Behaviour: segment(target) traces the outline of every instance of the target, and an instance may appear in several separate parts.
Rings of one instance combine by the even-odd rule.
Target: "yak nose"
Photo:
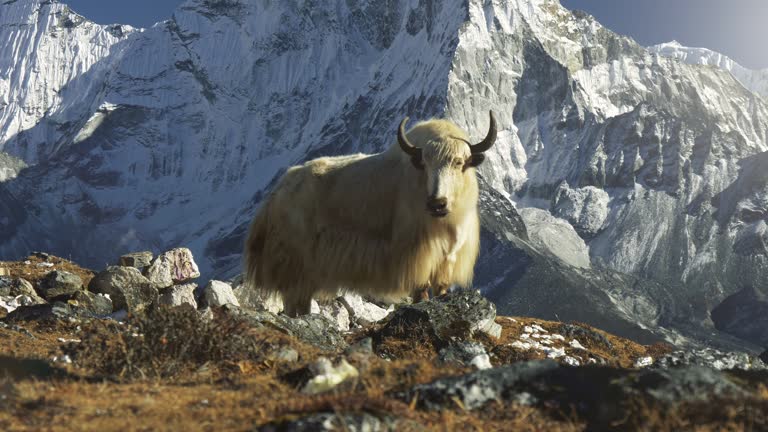
[[[447,199],[444,197],[433,197],[428,199],[427,204],[427,210],[434,216],[444,216],[448,213],[447,208]]]

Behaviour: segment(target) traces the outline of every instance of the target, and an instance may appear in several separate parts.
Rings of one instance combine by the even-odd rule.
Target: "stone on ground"
[[[148,251],[144,251],[140,252],[135,252],[123,255],[119,259],[119,266],[132,267],[139,269],[141,272],[150,265],[152,261],[153,257],[152,252]]]
[[[99,294],[84,290],[76,293],[68,303],[78,315],[88,315],[102,317],[109,315],[113,312],[113,303],[109,296],[103,294]]]
[[[169,287],[175,283],[183,283],[199,277],[200,273],[197,265],[190,250],[186,248],[176,248],[161,254],[153,260],[151,264],[146,270],[146,277],[159,288],[165,288]]]
[[[72,273],[58,270],[55,270],[48,273],[39,283],[39,289],[42,297],[49,301],[57,298],[70,296],[83,289],[83,283],[80,277]]]
[[[158,290],[149,280],[140,273],[138,269],[132,267],[110,266],[105,270],[97,274],[91,281],[89,285],[89,290],[95,293],[108,294],[112,300],[114,310],[126,309],[130,313],[141,312],[157,301],[158,295]]]
[[[240,306],[238,299],[235,296],[231,286],[225,282],[214,280],[210,280],[203,290],[203,304],[209,307],[214,307],[223,306],[228,304],[236,306]]]
[[[350,315],[346,307],[338,301],[334,300],[327,302],[319,303],[312,299],[311,306],[311,313],[316,313],[325,316],[335,323],[338,329],[342,331],[348,331],[350,328]]]
[[[501,333],[501,327],[495,323],[496,313],[495,305],[481,295],[477,290],[465,290],[434,298],[429,301],[400,307],[393,313],[380,332],[382,336],[396,336],[409,329],[416,327],[429,332],[438,340],[446,345],[455,339],[465,339],[476,333],[482,333],[497,339]]]
[[[338,298],[338,299],[347,309],[349,313],[351,322],[358,326],[363,326],[380,321],[388,316],[390,311],[364,299],[363,297],[356,293],[349,292]]]
[[[197,288],[197,284],[193,283],[187,283],[189,284],[175,285],[165,289],[160,292],[159,303],[164,305],[175,306],[179,306],[183,304],[188,304],[197,309],[197,302],[195,298],[195,291]]]

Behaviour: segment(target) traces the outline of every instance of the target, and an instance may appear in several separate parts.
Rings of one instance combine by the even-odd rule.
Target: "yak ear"
[[[465,167],[476,167],[483,163],[485,159],[485,155],[481,153],[475,153],[477,154],[472,154],[467,160],[465,164]]]

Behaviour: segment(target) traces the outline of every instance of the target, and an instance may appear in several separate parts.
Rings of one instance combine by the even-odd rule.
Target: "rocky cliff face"
[[[203,273],[224,276],[239,272],[241,246],[247,225],[262,197],[285,166],[320,155],[380,151],[391,143],[400,118],[450,117],[475,137],[485,134],[488,108],[497,113],[500,136],[482,168],[484,244],[476,285],[486,291],[506,314],[539,314],[607,323],[610,330],[653,337],[713,339],[710,312],[724,299],[749,285],[762,294],[768,270],[768,188],[763,168],[768,148],[768,104],[723,70],[687,64],[654,53],[606,29],[588,15],[569,12],[553,0],[510,0],[447,2],[438,0],[245,2],[237,0],[190,0],[167,21],[145,30],[93,25],[54,1],[22,0],[2,3],[2,59],[12,59],[11,65],[0,63],[0,84],[9,89],[0,104],[0,147],[30,165],[0,187],[0,254],[12,256],[40,248],[98,266],[126,251],[186,244],[197,254]],[[740,343],[717,335],[717,344]],[[44,69],[34,59],[46,59]]]

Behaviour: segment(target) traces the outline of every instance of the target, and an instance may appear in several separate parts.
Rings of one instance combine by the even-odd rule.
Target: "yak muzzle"
[[[430,198],[427,202],[427,211],[434,217],[442,217],[446,216],[449,212],[447,206],[447,198]]]

